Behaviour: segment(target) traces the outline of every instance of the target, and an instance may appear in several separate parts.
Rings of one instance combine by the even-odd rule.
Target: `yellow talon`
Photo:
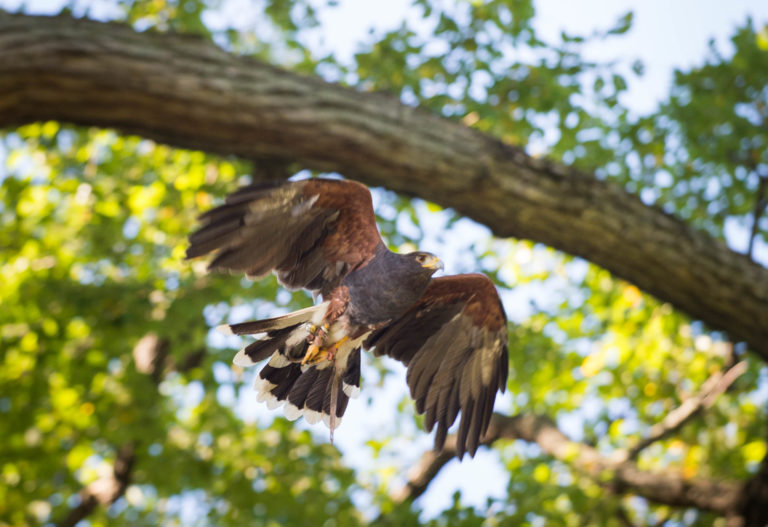
[[[308,347],[307,351],[301,363],[302,365],[309,364],[316,364],[326,360],[330,361],[334,359],[336,353],[341,345],[349,338],[345,336],[329,348],[325,349],[321,349],[318,345],[312,344]]]
[[[315,344],[311,344],[308,348],[306,353],[304,357],[301,362],[302,366],[308,363],[308,362],[313,363],[318,355],[321,353],[319,346]]]
[[[344,337],[334,344],[332,348],[334,352],[338,350],[338,349],[345,341],[349,340],[349,337],[348,336],[344,336]]]

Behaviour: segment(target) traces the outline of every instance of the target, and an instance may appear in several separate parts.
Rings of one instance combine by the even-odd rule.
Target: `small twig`
[[[424,493],[429,484],[446,463],[455,457],[455,436],[449,436],[446,440],[443,450],[439,452],[432,450],[426,451],[418,462],[408,471],[408,481],[405,486],[390,494],[395,503],[400,503],[414,499]]]
[[[79,492],[80,504],[69,512],[66,518],[57,523],[57,527],[73,527],[92,513],[97,506],[111,504],[123,495],[130,482],[132,469],[135,459],[133,443],[127,443],[120,448],[114,463],[112,473],[94,481]]]
[[[202,348],[189,352],[179,362],[170,355],[171,342],[166,338],[162,338],[154,333],[148,333],[137,342],[133,349],[132,354],[137,371],[150,376],[155,383],[159,384],[167,373],[173,371],[184,373],[200,365],[206,357],[207,350]]]
[[[634,446],[626,451],[626,459],[631,460],[635,459],[640,452],[655,442],[667,437],[680,428],[701,410],[711,407],[719,396],[727,390],[734,381],[746,371],[747,367],[746,360],[737,363],[724,372],[720,371],[709,377],[703,384],[700,392],[687,399],[679,406],[667,414],[662,421],[652,426],[647,436],[641,440]]]

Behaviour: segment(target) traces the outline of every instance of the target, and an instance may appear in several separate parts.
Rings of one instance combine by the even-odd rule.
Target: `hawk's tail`
[[[293,420],[303,415],[311,425],[322,420],[331,430],[337,426],[346,409],[350,396],[354,397],[359,393],[360,373],[360,348],[351,351],[344,356],[340,353],[335,357],[336,365],[335,369],[329,361],[315,365],[302,365],[292,362],[280,366],[282,359],[275,360],[279,352],[275,354],[259,373],[255,388],[259,392],[258,401],[266,401],[269,408],[275,408],[283,404],[286,418]],[[335,405],[335,420],[331,419],[332,409]]]
[[[271,319],[229,325],[225,328],[235,334],[267,333],[264,337],[242,348],[234,359],[234,364],[245,367],[250,366],[270,357],[269,361],[259,373],[254,388],[259,392],[258,401],[266,401],[270,410],[285,403],[284,411],[287,418],[293,420],[303,415],[308,422],[315,423],[322,420],[331,428],[337,426],[345,410],[350,397],[354,397],[359,393],[360,379],[360,349],[356,348],[345,353],[336,353],[335,366],[327,361],[314,365],[300,365],[307,350],[311,324],[320,324],[328,304],[320,305]],[[331,421],[331,409],[335,405],[335,419]]]

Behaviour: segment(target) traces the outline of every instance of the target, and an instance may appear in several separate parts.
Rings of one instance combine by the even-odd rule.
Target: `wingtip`
[[[229,335],[233,335],[234,333],[230,324],[221,324],[216,327],[216,331],[217,331],[223,334]]]
[[[286,418],[291,421],[294,421],[303,415],[303,411],[293,404],[287,401],[284,407],[284,414]]]
[[[251,366],[255,364],[245,352],[245,348],[239,350],[233,359],[233,364],[240,367],[247,367]]]
[[[307,422],[312,425],[316,424],[322,420],[322,414],[319,412],[311,410],[304,408],[304,417]]]
[[[251,359],[245,353],[245,349],[241,349],[232,359],[232,363],[236,366],[240,366],[242,368],[246,368],[252,365]]]
[[[331,418],[330,414],[323,413],[322,416],[322,420],[326,427],[330,429],[332,428],[331,425]],[[342,418],[338,417],[335,420],[334,425],[332,430],[333,430],[337,429],[340,425],[342,420]]]
[[[342,388],[345,395],[352,399],[357,398],[360,394],[360,387],[344,383]]]

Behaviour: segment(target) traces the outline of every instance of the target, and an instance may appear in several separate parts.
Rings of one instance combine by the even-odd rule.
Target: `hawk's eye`
[[[424,263],[426,260],[426,255],[422,254],[420,254],[416,256],[416,259],[419,264]]]

